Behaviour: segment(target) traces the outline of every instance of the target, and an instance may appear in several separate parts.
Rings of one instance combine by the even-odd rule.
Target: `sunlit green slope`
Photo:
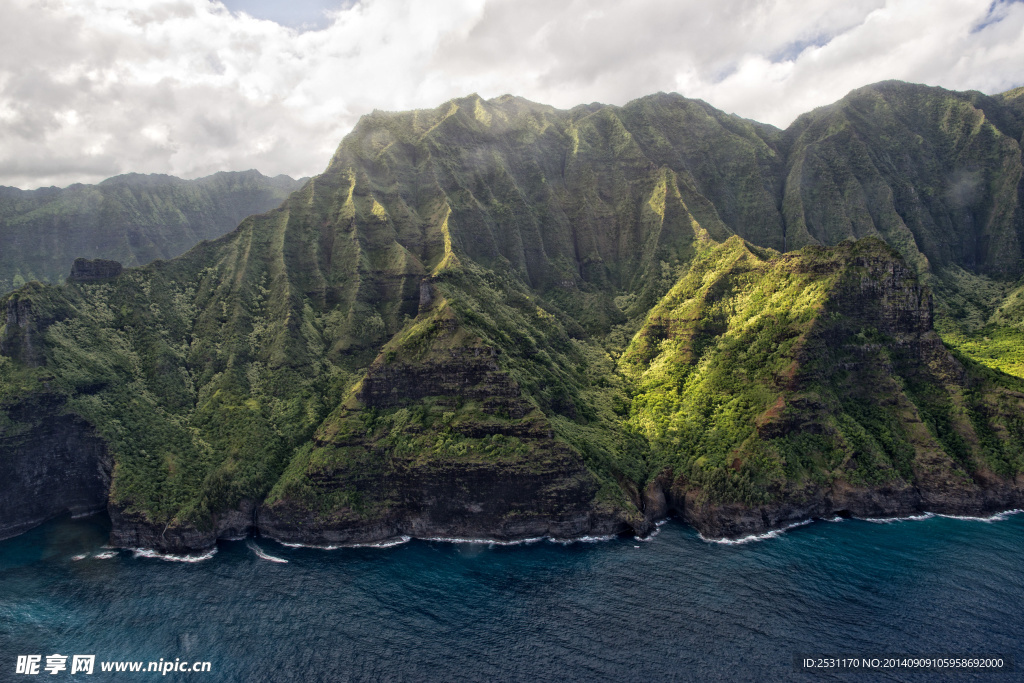
[[[16,408],[36,396],[53,396],[102,435],[113,457],[111,497],[116,527],[155,525],[158,540],[188,528],[220,533],[230,510],[250,510],[260,528],[280,538],[341,541],[411,534],[572,535],[629,524],[640,530],[668,504],[706,531],[730,533],[837,510],[980,509],[1007,505],[1022,467],[1020,417],[1024,383],[971,361],[972,346],[950,353],[932,328],[932,287],[943,295],[935,309],[970,335],[987,324],[1016,330],[1020,322],[1010,283],[1020,276],[1019,143],[1009,137],[1016,113],[1004,100],[889,82],[859,91],[781,131],[719,112],[704,103],[662,93],[619,107],[592,105],[562,111],[513,97],[456,99],[432,110],[367,115],[342,142],[327,169],[273,211],[246,219],[232,234],[110,280],[77,280],[61,288],[32,284],[6,297],[0,351],[5,434],[31,433]],[[723,511],[743,509],[757,519],[722,526]]]

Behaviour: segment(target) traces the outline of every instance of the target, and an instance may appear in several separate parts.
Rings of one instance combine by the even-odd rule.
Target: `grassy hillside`
[[[235,228],[244,217],[271,209],[302,184],[286,176],[269,178],[255,171],[220,173],[188,181],[171,176],[130,174],[114,177],[95,185],[76,184],[64,189],[46,188],[30,191],[0,186],[0,292],[6,293],[32,280],[58,284],[66,278],[75,257],[112,259],[130,267],[180,255],[201,240],[216,238]]]
[[[889,82],[864,89],[781,130],[721,113],[703,103],[661,93],[620,107],[593,105],[562,111],[513,97],[456,99],[432,110],[367,115],[342,142],[327,169],[270,212],[245,219],[236,230],[173,259],[130,270],[113,279],[26,286],[3,299],[8,314],[0,335],[0,401],[8,415],[31,395],[55,391],[108,442],[114,459],[112,503],[140,519],[168,527],[216,528],[219,514],[254,500],[281,529],[451,529],[475,516],[513,536],[546,517],[578,532],[582,518],[641,522],[653,512],[652,481],[678,505],[761,507],[848,490],[924,491],[930,505],[965,506],[994,486],[1009,487],[1022,468],[1021,381],[998,370],[1015,371],[1012,336],[1019,332],[1020,166],[1014,109],[1002,99]],[[933,330],[932,288],[941,295],[935,308],[958,352],[950,353]],[[4,430],[28,429],[5,416]],[[979,347],[975,333],[996,341]]]

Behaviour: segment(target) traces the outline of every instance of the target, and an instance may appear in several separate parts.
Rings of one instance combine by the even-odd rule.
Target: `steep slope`
[[[1022,118],[1012,93],[990,98],[976,92],[962,93],[896,82],[886,82],[856,90],[837,103],[802,116],[785,132],[789,149],[783,210],[789,248],[810,244],[833,245],[845,239],[876,235],[898,250],[936,294],[940,328],[953,340],[985,326],[1008,292],[1008,286],[1024,273],[1024,170],[1021,159]]]
[[[1018,125],[1002,122],[1004,110],[996,100],[973,93],[959,93],[889,81],[857,90],[836,104],[801,116],[787,132],[794,144],[789,155],[785,210],[788,237],[793,248],[808,243],[835,244],[844,239],[875,235],[884,238],[922,272],[928,267],[937,270],[955,266],[979,275],[1014,278],[1020,277],[1024,224],[1020,203],[1021,162]]]
[[[487,101],[472,95],[426,111],[366,115],[342,142],[327,169],[267,214],[246,218],[232,234],[200,244],[179,258],[121,271],[109,263],[81,261],[65,287],[31,284],[5,297],[6,320],[0,332],[0,438],[0,462],[24,474],[29,442],[45,443],[48,426],[27,417],[26,404],[50,405],[88,450],[100,487],[108,476],[114,542],[188,551],[254,529],[283,540],[313,543],[370,542],[402,535],[514,538],[639,531],[673,506],[707,534],[730,534],[767,528],[798,517],[846,510],[864,514],[929,509],[972,511],[1011,505],[1020,497],[1022,382],[949,353],[932,329],[931,296],[914,278],[931,274],[916,241],[902,245],[907,261],[876,240],[842,243],[843,234],[818,230],[849,219],[852,203],[813,190],[824,171],[794,176],[794,158],[823,157],[829,129],[807,120],[786,133],[663,93],[618,108],[593,105],[562,111],[509,96]],[[1,534],[63,509],[61,503],[32,507],[41,494],[26,473],[8,484],[11,517],[0,520]],[[806,249],[786,255],[750,243],[782,248],[791,235],[786,216],[795,200],[802,210]],[[952,264],[973,278],[1009,277],[994,260],[988,250]],[[882,190],[866,199],[869,214],[888,215]],[[53,497],[83,508],[93,499],[69,489]],[[1010,248],[1014,214],[991,231]],[[936,224],[960,214],[938,202]]]
[[[620,362],[638,386],[630,422],[651,441],[651,463],[658,472],[648,495],[666,496],[670,505],[701,530],[716,535],[738,535],[812,517],[839,514],[866,516],[906,514],[923,509],[958,514],[977,514],[1019,505],[1024,499],[1021,473],[1024,468],[1024,399],[1020,383],[954,357],[932,329],[931,295],[917,284],[912,270],[888,247],[874,237],[828,249],[811,247],[785,255],[758,251],[734,238],[701,254],[687,274],[652,311]]]
[[[178,256],[201,240],[217,238],[237,226],[244,217],[271,209],[303,183],[282,175],[271,179],[255,171],[220,173],[194,180],[183,180],[172,176],[131,174],[114,177],[95,185],[73,185],[65,189],[45,188],[29,191],[0,186],[0,294],[34,280],[58,284],[68,275],[74,257],[114,259],[129,267]]]

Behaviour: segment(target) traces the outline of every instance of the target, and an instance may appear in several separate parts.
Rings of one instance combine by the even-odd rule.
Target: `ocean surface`
[[[1024,680],[1024,513],[986,522],[939,517],[886,523],[856,520],[818,521],[741,545],[706,542],[689,526],[670,520],[648,541],[627,538],[562,544],[546,540],[511,546],[415,540],[387,548],[294,549],[263,538],[221,543],[208,560],[183,562],[104,548],[109,522],[103,517],[55,521],[0,544],[0,681],[37,680],[341,681],[348,680],[447,681],[969,680],[994,681]],[[1013,673],[797,673],[795,655],[878,657],[889,655],[999,655],[1015,658]],[[210,673],[102,673],[100,661],[210,661]],[[69,655],[65,672],[33,676],[16,674],[17,655]],[[69,675],[73,654],[96,654],[94,675]]]

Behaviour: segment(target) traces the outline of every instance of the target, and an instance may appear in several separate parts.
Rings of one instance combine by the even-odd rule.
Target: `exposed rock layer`
[[[726,115],[703,103],[661,93],[620,107],[586,106],[563,112],[516,98],[458,98],[434,110],[367,115],[343,141],[327,170],[277,208],[178,258],[120,272],[86,267],[64,287],[27,286],[7,297],[0,363],[7,416],[50,388],[106,438],[116,465],[110,500],[116,542],[188,551],[252,529],[305,543],[367,542],[399,535],[476,535],[506,539],[631,528],[641,533],[673,507],[708,535],[767,529],[804,515],[929,509],[982,509],[1014,502],[1024,461],[1024,386],[948,352],[933,330],[931,298],[914,278],[939,264],[968,283],[1018,275],[1021,238],[1019,122],[1006,100],[897,84],[880,84],[802,118],[785,132]],[[904,260],[875,238],[879,235],[904,252]],[[978,166],[994,169],[984,184]]]
[[[8,420],[0,434],[0,539],[16,535],[45,521],[64,514],[83,515],[106,508],[112,464],[103,441],[84,420],[64,412],[64,398],[58,395],[42,394],[7,409]]]

